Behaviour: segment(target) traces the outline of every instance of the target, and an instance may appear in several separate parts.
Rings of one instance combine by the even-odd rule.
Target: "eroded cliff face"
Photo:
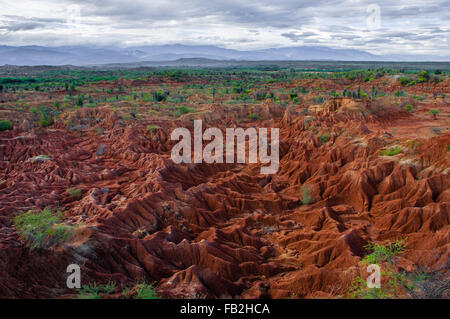
[[[160,295],[166,297],[200,297],[271,298],[333,296],[344,294],[354,277],[366,271],[360,263],[367,243],[407,238],[408,246],[400,261],[403,269],[414,269],[417,264],[436,272],[449,267],[450,160],[448,122],[439,123],[445,130],[437,136],[414,135],[437,122],[392,106],[388,101],[357,101],[343,98],[312,107],[306,115],[302,108],[286,109],[267,101],[259,109],[226,108],[216,104],[207,106],[199,114],[188,114],[175,121],[159,121],[155,129],[147,130],[144,123],[123,124],[112,108],[81,109],[67,115],[50,129],[22,127],[27,132],[2,132],[0,136],[1,173],[4,177],[0,184],[0,297],[70,297],[75,291],[66,288],[66,266],[75,263],[81,266],[83,283],[115,281],[126,285],[142,279],[155,283]],[[275,175],[261,175],[259,164],[174,164],[169,157],[174,142],[169,137],[175,127],[191,127],[193,118],[205,120],[208,127],[280,127],[280,169]],[[27,248],[11,223],[16,212],[53,207],[63,212],[65,222],[79,225],[70,241],[44,251],[34,251]],[[258,114],[260,120],[250,123],[237,123],[238,118],[247,113]],[[402,151],[398,155],[382,156],[380,150],[400,145]],[[67,194],[69,186],[83,190],[81,198]],[[104,134],[96,132],[96,127],[102,127]],[[445,102],[441,107],[450,110]]]

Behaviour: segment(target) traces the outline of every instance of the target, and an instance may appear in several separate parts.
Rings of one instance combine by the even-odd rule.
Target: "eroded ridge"
[[[432,271],[441,271],[449,268],[450,158],[448,148],[450,144],[449,117],[443,115],[436,120],[419,108],[414,114],[395,105],[392,98],[365,99],[337,97],[315,104],[306,98],[297,105],[287,107],[268,99],[257,105],[226,105],[221,102],[196,104],[201,97],[191,96],[195,111],[169,119],[162,116],[128,121],[111,105],[67,111],[60,115],[50,128],[39,128],[27,119],[13,130],[0,133],[0,297],[71,297],[74,293],[66,287],[66,267],[70,264],[80,264],[84,282],[115,282],[127,285],[143,279],[153,282],[160,296],[172,298],[242,298],[331,297],[345,294],[354,277],[366,271],[360,262],[367,252],[364,247],[368,243],[407,238],[408,245],[398,264],[406,271],[420,265]],[[192,129],[192,119],[201,119],[210,127],[280,127],[280,168],[276,174],[261,176],[258,164],[174,164],[170,157],[172,129],[182,126]],[[46,207],[63,212],[62,218],[67,224],[78,225],[69,241],[43,251],[29,249],[13,225],[13,219],[19,211],[40,210]],[[433,101],[445,115],[450,109],[446,99]],[[328,79],[323,86],[336,89],[345,86]],[[449,91],[447,79],[434,90]],[[317,82],[309,80],[297,84],[309,88]],[[441,126],[440,134],[430,134],[430,127]],[[122,86],[134,85],[122,79]],[[138,86],[152,85],[143,80]],[[248,114],[255,114],[249,122]],[[81,192],[67,192],[71,188]]]

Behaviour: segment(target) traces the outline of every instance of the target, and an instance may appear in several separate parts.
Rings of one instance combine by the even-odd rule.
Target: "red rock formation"
[[[144,278],[156,284],[160,294],[167,297],[217,297],[270,298],[328,296],[342,294],[358,271],[358,264],[365,253],[364,244],[409,237],[405,257],[409,262],[437,268],[449,265],[450,159],[446,146],[450,144],[450,132],[425,140],[416,148],[411,148],[404,138],[395,138],[384,129],[407,117],[409,121],[419,121],[405,111],[392,111],[387,104],[355,102],[362,111],[349,110],[346,100],[338,99],[315,110],[315,117],[267,103],[260,109],[261,125],[269,124],[280,128],[280,170],[273,176],[259,175],[259,165],[203,164],[176,165],[169,159],[172,143],[169,139],[171,129],[191,121],[182,118],[180,122],[160,122],[155,130],[147,131],[144,124],[123,125],[114,111],[107,108],[78,110],[48,130],[35,129],[18,139],[9,132],[0,133],[0,259],[0,297],[56,297],[70,292],[65,286],[66,266],[72,262],[82,265],[83,283],[112,281],[130,283]],[[59,207],[68,223],[83,223],[69,242],[42,253],[26,248],[10,222],[17,212],[47,207]],[[200,115],[211,126],[223,127],[237,125],[233,120],[245,115],[214,106]],[[380,156],[380,149],[396,144],[402,145],[403,152],[394,156]],[[71,197],[65,190],[74,186],[84,191],[81,198]],[[302,204],[304,186],[308,188],[311,204]],[[330,139],[322,143],[317,136],[326,132]],[[98,127],[105,129],[104,136],[91,131]],[[255,110],[235,111],[251,113]]]

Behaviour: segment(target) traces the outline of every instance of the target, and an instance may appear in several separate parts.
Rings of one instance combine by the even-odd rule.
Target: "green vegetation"
[[[365,246],[365,249],[370,253],[364,257],[362,261],[367,264],[378,264],[386,262],[390,263],[394,262],[394,258],[403,251],[406,247],[406,240],[398,240],[393,243],[389,241],[386,245],[372,244],[370,243]]]
[[[40,212],[29,211],[18,215],[14,218],[13,223],[14,227],[18,230],[19,234],[25,239],[27,245],[32,249],[46,249],[63,242],[70,238],[74,227],[61,222],[60,214],[55,214],[49,209],[45,209]]]
[[[117,286],[115,282],[109,282],[105,284],[98,284],[94,282],[87,285],[83,285],[79,291],[78,298],[81,299],[108,299],[112,298],[141,299],[159,299],[154,287],[146,282],[141,282],[130,288],[125,288],[120,291]]]
[[[55,116],[60,113],[46,106],[43,106],[39,108],[30,108],[30,111],[38,115],[39,119],[38,124],[43,127],[47,127],[53,124],[54,120],[54,116]]]
[[[157,129],[161,128],[157,125],[147,125],[146,130],[150,132],[155,132]]]
[[[98,285],[94,281],[94,283],[86,285],[83,285],[79,292],[79,294],[78,298],[81,299],[102,299],[105,295],[109,295],[113,293],[116,289],[116,285],[114,282],[110,282],[104,285]]]
[[[411,104],[407,104],[409,105],[405,105],[405,109],[409,112],[412,113],[413,107]]]
[[[145,283],[141,283],[137,285],[136,285],[135,289],[136,291],[136,295],[135,293],[134,299],[159,299],[159,298],[154,289],[153,286]]]
[[[329,141],[330,137],[331,136],[327,133],[325,133],[321,135],[320,134],[319,139],[320,143],[323,144]]]
[[[374,265],[379,265],[381,272],[381,283],[380,288],[369,288],[366,281],[358,275],[353,281],[347,294],[348,298],[369,299],[406,298],[441,298],[445,291],[450,289],[450,283],[449,278],[437,273],[425,272],[419,265],[416,270],[409,272],[402,270],[397,265],[397,261],[400,254],[404,251],[407,246],[406,239],[393,242],[388,241],[385,245],[379,244],[369,244],[364,247],[369,252],[362,260],[363,266]]]
[[[0,131],[12,130],[13,126],[11,121],[7,120],[0,120]]]
[[[314,203],[314,198],[313,198],[311,193],[312,193],[311,187],[308,185],[303,185],[301,189],[302,194],[302,198],[301,200],[302,204],[307,205]]]
[[[170,95],[170,92],[168,91],[156,91],[152,92],[153,97],[153,101],[158,102],[166,101],[168,96]]]
[[[404,86],[406,86],[409,82],[409,78],[405,77],[400,77],[399,79],[399,83]]]
[[[70,196],[80,198],[82,195],[82,191],[81,189],[73,188],[68,188],[66,191]]]
[[[417,84],[418,83],[428,82],[430,80],[430,76],[428,72],[429,71],[424,70],[420,72],[418,76],[416,82],[417,80]]]
[[[186,106],[180,106],[175,109],[175,111],[174,115],[178,117],[179,116],[195,111],[195,108],[191,108]]]
[[[412,95],[411,96],[411,97],[417,100],[423,101],[424,99],[425,101],[425,97],[414,94]]]
[[[249,114],[248,117],[249,120],[260,120],[260,116],[256,114]]]
[[[397,147],[392,147],[388,149],[380,151],[380,155],[385,156],[393,156],[398,155],[401,151],[402,153],[402,148],[399,146],[395,146]]]
[[[436,109],[433,109],[429,111],[429,114],[433,115],[433,118],[436,119],[437,119],[437,115],[440,114],[440,110]]]

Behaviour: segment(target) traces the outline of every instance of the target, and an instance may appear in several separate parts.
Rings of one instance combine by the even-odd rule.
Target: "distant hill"
[[[393,55],[389,56],[383,55],[374,55],[365,51],[350,49],[338,49],[316,46],[304,46],[242,51],[222,48],[214,46],[192,46],[177,44],[173,45],[145,46],[138,46],[123,48],[116,47],[70,46],[49,47],[39,46],[0,46],[0,65],[68,65],[85,66],[90,65],[168,61],[197,58],[221,61],[307,61],[319,61],[323,60],[342,61],[450,61],[450,57],[430,57],[414,55],[404,56]]]

